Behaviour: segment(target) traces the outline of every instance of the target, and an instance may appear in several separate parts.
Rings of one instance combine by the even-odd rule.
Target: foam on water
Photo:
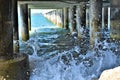
[[[108,43],[105,41],[97,44],[102,44],[103,48],[107,50],[99,49],[98,48],[98,46],[95,47],[98,49],[97,51],[93,50],[94,51],[88,51],[86,55],[84,55],[80,54],[78,58],[74,58],[73,55],[73,53],[74,51],[79,54],[80,49],[78,45],[72,47],[74,48],[67,50],[69,51],[64,51],[60,53],[56,54],[56,55],[51,57],[52,53],[48,57],[46,53],[44,56],[37,56],[35,51],[36,51],[38,45],[30,44],[29,44],[29,40],[28,42],[29,46],[33,46],[32,47],[34,51],[33,55],[31,55],[29,56],[30,64],[30,68],[31,72],[30,76],[30,80],[91,80],[93,78],[98,78],[101,73],[104,69],[108,69],[109,68],[114,67],[116,66],[116,62],[117,58],[115,54],[110,50],[111,48],[117,46],[113,43]],[[66,58],[65,60],[63,57],[64,55]],[[38,44],[40,43],[36,43],[34,44]],[[47,56],[48,58],[45,57]]]
[[[77,45],[72,46],[69,50],[65,50],[61,52],[57,51],[59,50],[54,50],[54,51],[47,53],[49,54],[45,53],[43,55],[39,56],[38,55],[39,52],[37,51],[42,47],[40,46],[47,45],[52,45],[57,46],[56,44],[50,43],[44,43],[40,42],[40,39],[44,39],[36,32],[35,33],[35,37],[29,38],[31,39],[26,42],[24,42],[20,45],[26,46],[22,48],[24,48],[25,53],[34,53],[31,55],[29,55],[30,68],[31,72],[30,76],[30,80],[91,80],[94,78],[99,78],[100,75],[103,70],[107,69],[112,68],[119,65],[120,61],[116,55],[115,55],[114,51],[116,51],[119,49],[117,44],[111,42],[107,42],[107,40],[102,41],[98,41],[98,39],[95,40],[95,46],[92,50],[88,50],[86,54],[84,54],[80,53],[81,48]],[[51,40],[59,37],[59,34],[51,34],[53,35],[45,36],[45,39],[49,39]],[[78,58],[73,56],[76,55],[79,54]],[[54,53],[54,57],[53,55]],[[115,50],[112,50],[113,49]]]
[[[57,31],[52,29],[56,27],[56,26],[52,24],[51,23],[51,22],[46,19],[42,19],[44,18],[41,13],[36,15],[31,15],[36,17],[32,17],[31,22],[35,22],[30,24],[35,27],[32,27],[31,35],[32,34],[35,32],[35,36],[30,38],[31,39],[26,42],[21,42],[20,40],[20,44],[21,48],[20,49],[22,52],[30,54],[29,56],[30,68],[31,71],[30,76],[30,80],[92,80],[92,78],[99,78],[99,77],[101,73],[104,69],[112,68],[119,65],[120,61],[120,57],[116,56],[115,51],[118,51],[120,48],[116,43],[108,42],[107,41],[107,40],[102,41],[98,41],[98,39],[95,40],[95,47],[93,50],[89,50],[85,53],[87,54],[80,53],[81,49],[78,45],[75,45],[71,47],[67,50],[62,50],[64,51],[60,52],[57,50],[55,50],[51,52],[48,53],[50,54],[45,53],[39,56],[38,55],[39,51],[41,48],[41,46],[47,45],[54,46],[52,45],[57,46],[56,44],[50,43],[44,43],[40,40],[43,39],[49,41],[54,42],[55,39],[59,37],[59,34],[56,34],[56,32]],[[38,31],[40,31],[43,33],[44,33],[48,32],[49,35],[47,35],[39,36]],[[106,37],[108,33],[106,31],[105,35]],[[85,30],[81,29],[81,33],[82,32]],[[76,57],[74,57],[74,55],[79,55]],[[49,33],[55,33],[51,35]],[[42,22],[38,22],[41,20],[42,20]],[[75,39],[77,39],[76,37]],[[39,17],[41,18],[38,18]]]

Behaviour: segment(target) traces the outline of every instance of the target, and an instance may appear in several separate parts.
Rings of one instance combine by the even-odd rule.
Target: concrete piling
[[[13,44],[14,48],[13,46],[14,50],[15,53],[19,52],[19,43],[18,39],[19,41],[19,36],[18,23],[18,17],[17,6],[17,2],[18,1],[14,0],[12,2],[13,6],[12,4],[13,8],[12,7],[13,14],[12,15],[13,19],[12,17],[13,25]]]
[[[90,22],[88,21],[90,21],[89,16],[90,18],[89,13],[89,4],[86,4],[86,27],[89,31],[90,26]]]
[[[18,80],[18,79],[22,80],[26,79],[24,80],[29,80],[29,69],[28,56],[25,54],[17,54],[13,53],[13,39],[16,40],[18,40],[18,34],[17,21],[16,23],[17,19],[17,14],[16,10],[17,12],[17,7],[14,6],[17,6],[17,1],[15,0],[8,0],[7,2],[4,0],[0,0],[0,80]],[[14,30],[14,37],[13,34],[13,28]]]
[[[64,11],[62,7],[61,12],[61,25],[62,23],[61,27],[64,28]]]
[[[62,27],[62,9],[58,9],[57,20],[57,25],[58,27]]]
[[[12,57],[13,53],[13,27],[12,16],[13,16],[12,13],[13,15],[12,8],[12,0],[8,0],[7,2],[3,0],[0,0],[0,59],[7,59]]]
[[[49,21],[51,22],[55,22],[53,21],[54,19],[53,18],[54,14],[53,16],[53,11],[51,11],[48,13],[49,17]]]
[[[28,26],[30,32],[31,30],[31,8],[29,8],[28,11]]]
[[[58,11],[57,10],[53,10],[51,15],[53,15],[51,18],[53,19],[52,22],[53,24],[57,25],[57,20],[58,22],[57,17]],[[54,19],[53,18],[54,16]]]
[[[120,8],[117,8],[113,7],[115,8],[110,8],[110,17],[111,15],[110,24],[111,22],[110,27],[110,33],[111,31],[110,36],[111,38],[118,39],[119,41],[120,37]]]
[[[75,5],[69,8],[69,24],[70,32],[76,32],[77,31],[76,26],[76,6]]]
[[[55,25],[57,23],[56,18],[56,10],[54,10],[53,13],[53,19]]]
[[[76,6],[73,6],[72,11],[72,16],[73,14],[72,19],[72,31],[76,31],[76,23],[77,25],[76,20]]]
[[[9,60],[0,61],[0,80],[29,80],[29,75],[30,71],[29,73],[29,67],[28,56],[25,54],[16,54],[18,55],[14,55],[14,58]]]
[[[53,24],[54,22],[54,17],[53,19],[54,15],[54,11],[51,11],[50,14],[50,20]]]
[[[80,5],[77,5],[77,12],[76,10],[77,14],[77,26],[78,36],[79,38],[83,38],[84,36],[83,35],[85,34],[84,31],[86,27],[86,4],[83,2],[81,2]]]
[[[65,29],[69,29],[69,25],[68,18],[68,8],[67,7],[63,9],[64,11],[64,27]]]
[[[90,0],[90,43],[92,47],[95,45],[95,40],[97,39],[98,40],[102,38],[102,32],[101,34],[102,24],[102,0]]]
[[[103,7],[103,29],[108,29],[108,7]]]
[[[26,4],[20,4],[20,11],[22,22],[21,30],[22,38],[23,41],[27,41],[29,38],[29,34],[28,21],[28,5]]]
[[[56,24],[58,27],[59,21],[59,9],[57,9],[56,12]]]
[[[108,24],[109,26],[108,19],[108,7],[106,6],[104,7],[103,8],[103,13],[102,11],[103,14],[102,21],[103,19],[102,24],[103,34],[103,38],[105,38],[109,37],[108,33],[109,31]]]

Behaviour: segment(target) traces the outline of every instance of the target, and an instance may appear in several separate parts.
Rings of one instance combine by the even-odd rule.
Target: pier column
[[[76,6],[73,6],[72,11],[72,16],[73,14],[72,19],[72,31],[76,31],[76,23],[77,25],[76,20]]]
[[[49,14],[50,18],[49,16],[49,20],[53,23],[52,18],[52,11],[50,11]]]
[[[53,11],[51,11],[50,14],[50,20],[53,24],[54,23],[53,18]]]
[[[64,28],[64,11],[65,10],[61,9],[61,22],[62,26],[61,24],[62,28]]]
[[[50,17],[49,13],[46,13],[47,18],[49,21],[50,19],[49,20]]]
[[[104,25],[105,29],[108,29],[108,7],[104,7]]]
[[[18,12],[17,7],[18,9],[17,5],[17,1],[16,0],[12,1],[13,3],[12,7],[13,5],[12,11],[13,9],[13,17],[12,15],[13,19],[12,18],[13,22],[13,41],[14,51],[15,53],[19,52],[19,43],[18,39],[19,41],[19,36],[18,23],[18,14],[17,10]]]
[[[7,0],[7,2],[4,0],[0,0],[0,80],[19,80],[17,79],[24,80],[29,80],[29,69],[28,56],[25,54],[14,54],[13,51],[13,37],[15,40],[18,39],[18,32],[16,26],[17,28],[17,23],[15,22],[17,22],[16,18],[17,20],[16,14],[17,16],[16,11],[17,11],[15,6],[17,6],[17,0]],[[14,30],[14,37],[13,34],[13,28]]]
[[[90,0],[90,43],[92,47],[95,45],[95,40],[98,39],[98,40],[102,38],[101,30],[102,28],[102,0]]]
[[[86,4],[83,2],[81,2],[80,5],[77,5],[77,12],[76,10],[77,14],[77,24],[78,36],[79,38],[83,38],[85,34],[84,32],[86,28]]]
[[[58,27],[62,27],[62,9],[58,9],[57,20],[57,25]]]
[[[58,18],[59,14],[59,10],[57,8],[56,11],[56,24],[58,27],[58,23],[59,19],[58,20],[59,16]]]
[[[102,19],[103,19],[102,23],[103,29],[103,37],[105,38],[109,37],[108,33],[105,32],[108,32],[108,24],[109,26],[108,21],[108,7],[106,6],[104,7],[103,8],[103,15]]]
[[[59,19],[59,9],[57,9],[56,12],[56,24],[58,27]]]
[[[47,13],[48,19],[50,22],[50,12]]]
[[[103,22],[102,21],[103,24],[103,29],[108,29],[108,7],[103,7],[103,11],[102,9],[103,13],[103,18],[102,16]]]
[[[72,12],[72,7],[69,7],[69,17],[68,21],[69,19],[68,23],[69,21],[69,27],[71,33],[72,31],[72,15],[73,17]]]
[[[12,13],[13,13],[12,10],[12,0],[8,0],[7,2],[4,0],[0,0],[0,61],[2,59],[6,59],[11,57],[13,54],[13,29],[12,16],[13,16]]]
[[[56,12],[56,24],[58,27],[59,19],[59,9],[57,9]]]
[[[30,32],[31,29],[31,8],[29,8],[28,11],[28,26]]]
[[[56,19],[56,10],[54,10],[53,13],[53,24],[57,25],[56,24],[57,22]]]
[[[116,39],[120,40],[120,8],[112,7],[114,8],[109,8],[110,12],[110,37]]]
[[[76,6],[72,6],[72,8],[71,6],[69,10],[70,14],[69,12],[70,25],[69,28],[70,26],[70,31],[72,32],[76,32]]]
[[[57,11],[55,9],[53,12],[53,18],[52,16],[53,21],[54,22],[52,23],[56,25],[57,23],[57,18],[56,14],[57,16]]]
[[[29,38],[29,34],[28,21],[28,5],[26,4],[20,4],[20,10],[22,22],[21,30],[22,38],[23,41],[27,41]]]
[[[65,29],[69,29],[69,25],[68,16],[69,15],[68,12],[68,8],[64,8],[63,11],[64,9],[64,27]]]
[[[89,8],[89,4],[86,4],[86,27],[88,30],[90,26],[90,22],[88,21],[90,21],[89,16],[90,18],[89,13],[90,9]]]
[[[53,14],[53,23],[56,24],[56,11],[54,9]]]

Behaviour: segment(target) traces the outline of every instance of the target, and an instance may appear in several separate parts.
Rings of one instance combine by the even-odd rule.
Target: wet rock
[[[111,69],[103,71],[103,72],[100,77],[99,80],[120,80],[120,66],[112,69]]]

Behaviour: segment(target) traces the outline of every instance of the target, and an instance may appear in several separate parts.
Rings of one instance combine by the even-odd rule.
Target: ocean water
[[[33,14],[31,20],[32,20],[32,24],[33,32],[30,38],[27,42],[19,42],[21,43],[20,46],[21,46],[20,51],[29,55],[30,71],[30,80],[92,80],[96,78],[98,79],[100,75],[103,70],[119,66],[120,62],[120,57],[119,50],[120,52],[120,47],[118,44],[120,41],[118,41],[110,42],[106,40],[100,42],[98,42],[96,38],[96,46],[91,50],[87,49],[87,51],[83,51],[85,49],[75,42],[79,40],[75,39],[74,39],[70,32],[57,27],[54,25],[40,14]],[[85,44],[87,47],[88,45],[81,42],[82,46]],[[98,46],[103,46],[101,47]],[[83,52],[85,53],[84,55]]]
[[[51,26],[55,26],[55,25],[51,23],[53,22],[51,22],[46,18],[45,18],[43,14],[39,13],[35,13],[31,15],[31,24],[32,28],[39,28],[43,27],[43,28],[47,26],[47,27]]]
[[[45,18],[43,14],[39,13],[35,13],[31,14],[31,24],[32,28],[31,26],[31,31],[29,31],[30,34],[34,32],[36,30],[42,29],[45,28],[54,28],[58,27],[55,25],[50,21],[46,18]],[[21,15],[19,11],[18,12],[18,16],[19,14],[18,19],[19,33],[19,37],[21,41],[21,28],[22,24]]]

